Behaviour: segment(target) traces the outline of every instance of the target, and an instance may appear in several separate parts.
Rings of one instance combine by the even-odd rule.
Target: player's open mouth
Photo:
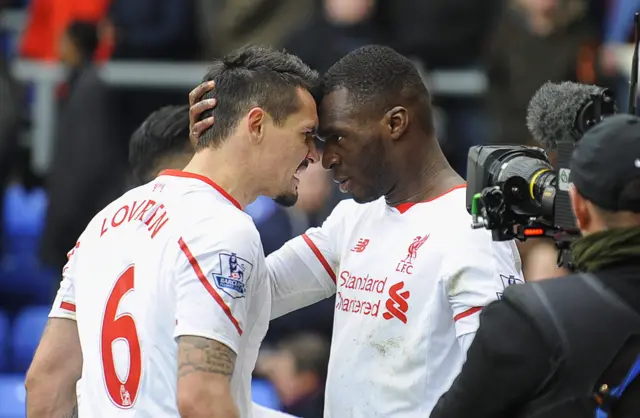
[[[305,159],[298,167],[294,175],[294,178],[298,180],[299,180],[299,175],[307,169],[309,165],[309,160],[307,159]]]

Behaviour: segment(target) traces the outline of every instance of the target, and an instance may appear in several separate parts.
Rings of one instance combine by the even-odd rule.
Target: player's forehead
[[[319,108],[319,134],[335,134],[336,132],[355,129],[362,123],[363,116],[353,100],[352,96],[347,89],[343,88],[329,93],[322,97]]]
[[[301,128],[309,129],[313,129],[317,128],[318,122],[318,116],[316,103],[310,92],[302,88],[297,88],[296,93],[299,105],[299,109],[289,117],[289,122]]]

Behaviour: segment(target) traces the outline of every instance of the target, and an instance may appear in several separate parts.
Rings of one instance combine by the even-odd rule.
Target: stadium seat
[[[7,188],[4,197],[4,211],[2,220],[5,234],[5,251],[12,253],[25,253],[36,254],[38,245],[43,230],[47,204],[47,199],[46,192],[42,189],[36,189],[28,191],[20,185],[12,185]]]
[[[54,278],[60,274],[54,274],[53,270],[48,270],[43,268],[38,261],[35,254],[5,254],[0,261],[0,297],[3,301],[3,307],[8,310],[14,310],[26,305],[47,305],[52,302],[55,291],[55,287],[59,281]]]
[[[13,365],[13,371],[18,372],[26,372],[30,364],[47,321],[48,313],[51,308],[44,306],[42,307],[29,307],[24,309],[16,316],[11,334],[11,354]]]
[[[9,332],[9,320],[7,316],[4,312],[0,311],[0,373],[7,371],[8,359],[8,353],[10,337]]]
[[[26,395],[24,387],[24,375],[20,374],[7,374],[3,375],[0,375],[0,418],[25,418],[25,403]]]
[[[262,406],[276,410],[279,410],[281,406],[276,392],[274,387],[269,381],[262,379],[255,379],[255,377],[252,381],[252,401]]]

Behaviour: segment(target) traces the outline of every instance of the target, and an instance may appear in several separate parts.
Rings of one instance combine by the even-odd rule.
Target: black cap
[[[600,123],[588,131],[578,142],[573,152],[571,163],[571,181],[583,197],[603,209],[611,211],[628,211],[640,213],[640,198],[630,199],[622,196],[622,190],[635,179],[640,179],[640,118],[636,116],[627,114],[619,114],[606,118]]]

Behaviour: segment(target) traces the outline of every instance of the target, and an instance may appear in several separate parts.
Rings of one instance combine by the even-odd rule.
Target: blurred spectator
[[[581,0],[562,1],[558,0],[513,0],[503,15],[494,36],[488,61],[489,93],[492,112],[496,126],[494,141],[499,143],[535,145],[525,125],[527,107],[531,98],[544,82],[564,80],[595,83],[595,53],[597,46],[592,24],[586,19],[586,3]],[[557,250],[550,240],[530,240],[519,245],[523,263],[524,276],[529,282],[566,274],[565,270],[557,268]]]
[[[66,262],[66,254],[74,245],[79,235],[94,215],[107,204],[123,192],[126,169],[126,149],[120,146],[114,131],[113,111],[108,89],[100,79],[97,70],[91,62],[91,58],[98,44],[97,25],[87,22],[73,22],[59,41],[61,61],[68,70],[66,86],[60,99],[56,133],[56,142],[52,165],[47,181],[49,201],[41,251],[42,260],[51,267],[61,269]]]
[[[324,407],[324,393],[330,349],[330,345],[326,339],[314,334],[297,334],[279,343],[276,353],[266,354],[260,358],[256,367],[256,372],[265,376],[273,383],[283,406],[284,412],[303,418],[322,418]]]
[[[108,15],[108,20],[102,23],[101,28],[105,36],[113,38],[114,48],[112,59],[159,60],[189,60],[195,58],[196,52],[195,33],[193,29],[194,11],[192,0],[112,0]]]
[[[215,56],[222,56],[239,47],[251,43],[274,47],[282,46],[286,38],[294,31],[306,25],[310,19],[313,11],[313,0],[236,0],[232,1],[218,0],[196,0],[198,34],[203,50],[205,61]]]
[[[4,196],[4,192],[8,182],[11,171],[15,161],[16,153],[18,146],[18,133],[20,122],[20,116],[18,94],[17,88],[6,64],[3,57],[0,54],[0,104],[1,108],[0,115],[0,196]],[[1,248],[3,234],[2,227],[3,223],[0,221],[0,246]],[[0,214],[3,214],[2,202],[4,202],[4,198],[0,198]]]
[[[609,75],[615,75],[619,70],[613,49],[618,46],[629,42],[633,32],[633,16],[635,12],[640,11],[640,0],[610,0],[607,2],[608,10],[607,17],[605,21],[602,57],[603,70]]]
[[[387,26],[384,22],[385,16],[376,0],[315,0],[313,18],[309,24],[292,34],[285,44],[286,48],[297,55],[314,68],[321,72],[326,71],[332,64],[352,50],[364,45],[374,43],[386,43],[388,39]],[[316,46],[322,44],[322,49]]]
[[[68,26],[72,21],[79,20],[96,23],[105,17],[110,0],[29,0],[27,23],[20,47],[20,55],[24,58],[42,60],[57,60],[59,56],[58,41]],[[107,58],[109,51],[109,45],[105,43],[96,48],[96,58],[101,60]]]
[[[198,49],[194,25],[194,0],[111,0],[108,18],[100,24],[101,36],[112,39],[114,46],[112,61],[190,61],[196,58]],[[115,109],[118,113],[119,127],[118,139],[127,140],[135,130],[150,113],[162,106],[187,104],[187,92],[180,89],[174,89],[135,87],[114,88],[114,99],[117,103]],[[121,145],[126,147],[127,143],[123,141]]]
[[[597,46],[592,25],[585,17],[586,3],[581,0],[562,1],[558,0],[512,0],[510,9],[504,13],[494,36],[488,61],[489,93],[492,111],[496,124],[495,141],[500,143],[533,144],[525,123],[527,106],[531,98],[544,82],[565,80],[592,83],[596,82],[595,65],[595,53]]]

